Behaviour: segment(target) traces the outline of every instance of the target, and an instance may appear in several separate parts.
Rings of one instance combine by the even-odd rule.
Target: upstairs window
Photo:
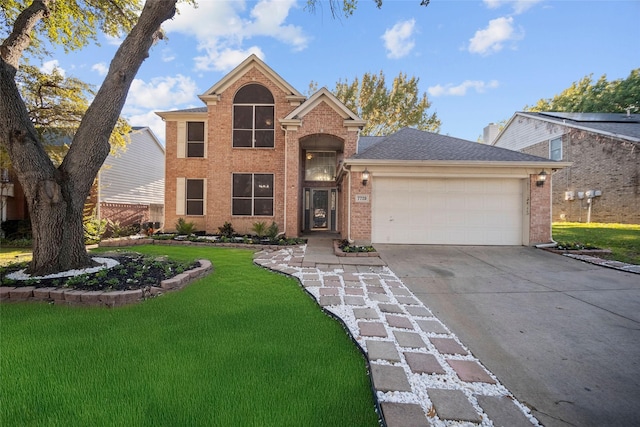
[[[308,151],[307,150],[305,160],[305,181],[331,181],[335,179],[336,173],[336,152]]]
[[[273,148],[275,136],[274,129],[274,101],[273,96],[267,88],[258,84],[250,84],[241,88],[236,94],[234,98],[233,113],[233,148]]]
[[[557,138],[550,141],[550,154],[549,158],[552,160],[562,160],[562,138]]]
[[[251,174],[235,173],[233,177],[232,202],[232,215],[243,216],[273,216],[274,195],[273,188],[273,174]]]
[[[205,129],[204,122],[187,122],[187,157],[203,158],[205,153]]]

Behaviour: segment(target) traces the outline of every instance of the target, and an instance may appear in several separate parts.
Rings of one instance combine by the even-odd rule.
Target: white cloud
[[[523,37],[521,33],[515,31],[513,24],[513,17],[500,17],[490,21],[486,29],[479,30],[475,33],[474,37],[470,39],[470,43],[468,48],[469,52],[486,55],[498,52],[503,49],[505,42],[518,40]]]
[[[116,46],[120,46],[122,43],[124,39],[123,37],[116,37],[108,35],[105,34],[104,36],[107,41],[108,44],[111,45]]]
[[[149,127],[158,139],[163,143],[164,143],[166,139],[165,132],[165,122],[153,111],[146,111],[148,112],[135,113],[135,112],[129,115],[123,114],[131,126]]]
[[[108,67],[107,66],[104,62],[100,62],[93,65],[91,68],[92,71],[96,71],[100,76],[104,76],[106,75],[108,71]]]
[[[176,75],[175,77],[169,76],[154,78],[148,83],[140,79],[134,79],[128,94],[127,101],[127,106],[149,109],[173,108],[177,105],[195,101],[197,93],[197,87],[195,83],[191,78],[180,75]]]
[[[260,48],[256,46],[251,47],[245,50],[238,49],[224,48],[220,50],[220,46],[214,42],[211,46],[202,48],[206,54],[194,58],[195,64],[195,69],[199,71],[210,71],[212,70],[224,72],[228,71],[235,67],[252,54],[256,54],[260,58],[264,60],[264,54]]]
[[[301,27],[286,23],[290,10],[296,6],[296,0],[262,0],[256,3],[251,2],[252,8],[247,10],[246,1],[203,1],[195,8],[184,5],[174,19],[168,22],[164,27],[168,33],[176,32],[194,36],[198,42],[198,50],[204,53],[195,58],[196,69],[204,71],[212,70],[227,71],[237,65],[251,53],[261,52],[257,46],[245,47],[246,41],[256,37],[270,37],[289,45],[295,52],[307,48],[309,38]]]
[[[43,73],[50,74],[55,70],[56,70],[64,77],[66,73],[64,69],[59,66],[59,61],[57,60],[51,60],[43,63],[41,67],[40,66],[40,71]]]
[[[384,40],[384,44],[387,51],[387,57],[393,59],[401,58],[409,54],[415,45],[413,38],[415,27],[415,19],[396,23],[391,29],[387,29],[381,38]]]
[[[486,6],[491,9],[496,9],[504,5],[511,5],[515,14],[519,14],[523,13],[538,3],[539,3],[543,0],[483,0]]]
[[[483,93],[490,89],[494,89],[499,86],[499,82],[496,80],[492,80],[488,82],[473,80],[465,80],[464,82],[458,85],[448,84],[444,86],[440,85],[429,87],[427,90],[429,94],[434,97],[443,96],[463,96],[467,94],[468,90],[472,89],[476,91],[476,93]]]
[[[175,60],[176,56],[170,48],[166,48],[161,50],[161,60],[164,62],[170,62],[174,60]]]

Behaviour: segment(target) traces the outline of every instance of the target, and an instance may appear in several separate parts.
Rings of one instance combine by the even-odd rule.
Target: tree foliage
[[[552,98],[539,100],[534,106],[525,106],[525,111],[540,112],[548,111],[563,112],[624,112],[628,109],[632,112],[640,109],[640,68],[631,71],[627,78],[610,81],[603,74],[597,81],[593,81],[593,75],[591,74],[574,83],[568,88]]]
[[[73,136],[90,104],[90,100],[96,95],[93,86],[73,77],[66,77],[56,66],[49,74],[32,65],[22,65],[16,75],[16,81],[30,117],[44,144],[58,138],[63,140]],[[111,155],[123,150],[130,141],[129,135],[131,128],[126,119],[120,117],[110,137]]]
[[[341,15],[348,17],[352,15],[357,8],[358,0],[329,0],[328,3],[331,12],[334,17]],[[316,8],[319,3],[322,7],[322,3],[318,0],[307,0],[306,8],[312,12],[315,12]],[[373,0],[377,7],[381,8],[383,4],[383,0]],[[427,6],[430,2],[430,0],[420,0],[419,3],[422,6]]]
[[[110,150],[110,137],[118,121],[133,79],[152,46],[162,35],[160,25],[175,14],[176,0],[147,0],[140,10],[140,1],[132,0],[71,0],[6,0],[0,7],[0,35],[7,34],[0,45],[0,145],[6,150],[24,191],[30,213],[33,235],[33,260],[30,267],[32,273],[42,275],[65,270],[86,268],[92,264],[84,245],[82,214],[85,202],[95,178]],[[37,98],[36,103],[39,107],[30,112],[17,85],[16,76],[30,49],[40,54],[45,54],[44,44],[36,41],[43,39],[54,44],[64,44],[66,49],[78,49],[96,38],[99,31],[112,35],[127,34],[116,52],[104,81],[81,118],[67,154],[59,165],[53,163],[35,126],[37,119],[44,120],[52,106]],[[44,85],[41,92],[51,87]]]
[[[404,72],[394,78],[391,88],[387,88],[385,74],[381,70],[378,74],[365,73],[361,78],[355,78],[352,82],[340,80],[333,91],[334,95],[350,109],[359,115],[363,119],[368,121],[362,132],[363,135],[378,136],[387,135],[405,127],[413,127],[425,131],[439,132],[441,122],[437,117],[436,113],[430,114],[426,111],[432,106],[425,93],[419,94],[418,84],[420,79],[413,77],[409,78]]]

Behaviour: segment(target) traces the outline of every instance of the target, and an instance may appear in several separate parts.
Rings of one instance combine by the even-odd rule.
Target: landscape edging
[[[159,287],[147,287],[133,290],[117,291],[89,291],[51,287],[43,288],[37,288],[32,286],[16,287],[0,286],[0,302],[23,302],[30,301],[47,302],[57,304],[99,306],[116,307],[140,302],[151,297],[159,295],[164,292],[181,290],[192,282],[209,274],[213,269],[212,263],[206,259],[199,259],[199,266],[168,279],[162,280]]]

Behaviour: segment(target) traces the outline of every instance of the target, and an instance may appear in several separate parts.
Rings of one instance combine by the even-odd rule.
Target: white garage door
[[[519,179],[396,178],[378,177],[373,184],[372,243],[431,244],[481,245],[521,245],[523,240],[522,235],[522,193],[523,181]]]

